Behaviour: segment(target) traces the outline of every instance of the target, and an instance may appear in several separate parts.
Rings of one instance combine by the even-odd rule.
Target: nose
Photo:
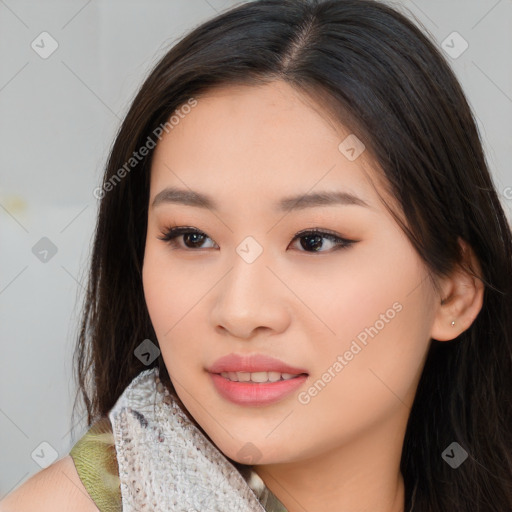
[[[284,285],[275,275],[275,270],[269,268],[269,262],[262,255],[250,264],[236,254],[231,269],[214,289],[216,290],[211,313],[211,320],[214,328],[224,330],[234,337],[242,339],[251,339],[261,331],[266,331],[270,334],[278,333],[286,330],[290,322],[290,298]]]

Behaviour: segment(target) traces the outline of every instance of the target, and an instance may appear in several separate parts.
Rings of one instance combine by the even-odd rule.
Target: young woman
[[[488,170],[473,116],[458,81],[435,45],[410,21],[387,5],[369,0],[261,0],[242,4],[197,27],[162,58],[142,85],[115,139],[101,187],[94,192],[101,202],[92,257],[88,293],[77,350],[77,373],[91,428],[66,457],[34,477],[4,501],[7,510],[27,510],[34,501],[60,511],[73,502],[74,510],[223,510],[423,512],[512,511],[511,402],[512,376],[512,235]]]

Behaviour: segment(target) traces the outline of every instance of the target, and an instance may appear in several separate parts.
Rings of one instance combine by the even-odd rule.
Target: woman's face
[[[382,203],[362,169],[367,155],[344,127],[334,128],[318,109],[283,81],[260,87],[228,87],[202,96],[158,143],[152,163],[148,224],[143,271],[143,281],[146,303],[171,380],[183,404],[221,450],[237,462],[260,464],[297,461],[329,453],[365,436],[378,436],[399,447],[408,416],[429,343],[436,297],[419,256]],[[224,377],[216,361],[231,354],[239,355]],[[162,239],[170,227],[184,226],[189,230],[168,241]],[[321,193],[340,194],[341,200],[320,202],[308,196]],[[251,366],[255,354],[281,360],[273,367],[267,360]],[[322,233],[306,234],[312,228],[351,242],[347,245]],[[209,197],[209,205],[191,199],[193,193]],[[173,194],[160,195],[167,187],[182,192]],[[370,177],[376,170],[366,167]]]

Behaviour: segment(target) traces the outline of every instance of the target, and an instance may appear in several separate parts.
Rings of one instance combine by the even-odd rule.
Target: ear
[[[440,280],[440,290],[442,290],[442,297],[438,297],[438,305],[431,331],[431,338],[440,341],[452,340],[469,328],[482,308],[484,292],[484,287],[481,277],[482,273],[480,265],[471,247],[466,242],[459,238],[459,243],[462,248],[464,266],[471,268],[478,277],[476,277],[463,268],[458,264],[451,275]]]

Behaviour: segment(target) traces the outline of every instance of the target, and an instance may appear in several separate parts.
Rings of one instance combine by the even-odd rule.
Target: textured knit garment
[[[286,512],[286,508],[266,486],[258,475],[247,465],[247,473],[243,475],[189,419],[172,396],[159,380],[157,367],[141,373],[129,384],[107,416],[95,422],[73,447],[70,452],[80,478],[89,494],[101,512],[205,512],[209,511],[230,512]]]

